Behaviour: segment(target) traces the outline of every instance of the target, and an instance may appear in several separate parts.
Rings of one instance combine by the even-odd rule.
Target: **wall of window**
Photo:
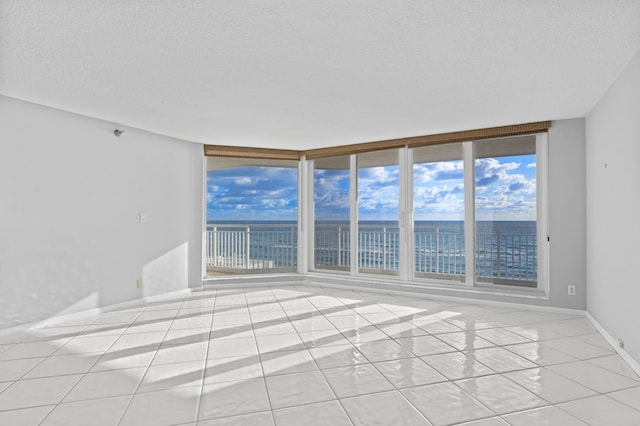
[[[475,191],[475,278],[477,282],[532,287],[537,287],[537,181],[536,142],[534,136],[499,140],[479,141],[474,143]]]
[[[388,274],[397,275],[400,267],[400,230],[399,226],[400,202],[400,173],[398,149],[393,149],[356,154],[357,172],[357,248],[358,272],[363,273]]]
[[[463,288],[476,287],[547,290],[548,251],[545,208],[547,133],[459,142],[451,134],[452,140],[410,138],[412,143],[401,140],[335,148],[339,155],[324,149],[310,153],[310,161],[294,152],[244,150],[235,154],[280,158],[232,158],[220,156],[230,153],[223,147],[209,146],[207,182],[207,268],[209,275],[244,274],[311,271],[344,275],[368,276],[413,283]],[[298,198],[304,201],[304,209],[298,210]],[[305,189],[300,195],[298,185]]]
[[[313,218],[314,228],[313,251],[313,266],[316,270],[339,271],[349,271],[351,262],[351,244],[350,219],[351,215],[350,196],[350,156],[340,156],[316,160],[313,172]]]
[[[298,255],[298,161],[239,158],[207,157],[206,263],[208,276],[284,272],[297,272]]]
[[[313,181],[314,238],[310,249],[314,254],[309,270],[330,270],[337,273],[395,275],[402,279],[435,284],[466,286],[506,286],[522,288],[544,288],[540,280],[539,248],[545,225],[539,216],[541,209],[539,174],[544,172],[544,159],[540,157],[537,147],[547,142],[541,134],[515,137],[376,151],[318,159],[310,162]]]
[[[464,220],[465,216],[463,143],[452,143],[449,144],[429,146],[413,149],[413,179],[414,277],[419,278],[427,278],[452,281],[464,282],[466,267]]]

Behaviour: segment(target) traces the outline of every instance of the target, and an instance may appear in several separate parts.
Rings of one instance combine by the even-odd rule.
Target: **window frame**
[[[208,280],[231,278],[284,275],[293,273],[300,274],[304,272],[305,265],[301,265],[301,256],[305,250],[300,247],[306,245],[301,239],[301,220],[304,214],[301,202],[303,196],[301,188],[303,164],[298,158],[291,158],[279,156],[257,156],[253,157],[245,156],[239,156],[229,157],[213,155],[204,156],[203,166],[204,170],[203,183],[203,250],[202,263],[203,279]],[[253,259],[252,266],[261,262],[274,262],[274,267],[249,267],[249,260],[228,266],[209,265],[209,245],[216,246],[217,240],[209,241],[210,226],[208,218],[208,196],[209,188],[208,179],[209,171],[216,170],[231,170],[243,167],[287,168],[296,171],[296,198],[297,202],[295,222],[292,226],[296,228],[291,234],[291,243],[296,245],[295,249],[291,248],[292,267],[275,267],[276,263],[283,260],[284,256],[262,259]],[[251,222],[259,222],[254,219],[240,220],[237,224],[225,219],[221,219],[218,224],[223,227],[240,229],[240,225],[251,225]],[[237,249],[249,256],[253,252],[245,249],[250,246],[249,237],[250,233],[248,229],[242,238],[247,238],[246,243],[237,242]],[[264,224],[256,223],[255,228],[264,230],[258,233],[265,234],[264,228],[268,228],[269,224],[265,222]],[[224,167],[215,167],[218,161],[226,163]],[[230,232],[238,234],[243,231],[237,230]],[[221,275],[209,274],[210,270]],[[273,224],[275,228],[286,227]],[[240,265],[247,265],[243,269]],[[214,248],[214,257],[217,252]]]
[[[297,275],[303,275],[308,273],[333,274],[329,270],[314,270],[314,236],[313,175],[315,159],[346,155],[350,156],[350,185],[357,185],[357,165],[356,154],[366,152],[397,148],[399,153],[400,179],[400,192],[398,224],[400,228],[399,255],[399,275],[384,275],[357,273],[357,186],[350,188],[350,228],[356,228],[356,232],[351,231],[351,263],[349,273],[335,272],[341,276],[357,276],[366,280],[379,278],[402,285],[416,286],[450,290],[455,288],[452,284],[462,289],[485,291],[506,295],[524,293],[525,297],[539,297],[542,292],[547,298],[549,294],[549,262],[548,161],[548,130],[551,126],[551,120],[530,123],[387,140],[300,151],[216,145],[203,145],[205,157],[204,165],[203,242],[203,273],[206,269],[205,249],[206,233],[207,157],[250,158],[269,160],[296,160],[298,176],[297,241]],[[475,253],[466,252],[465,283],[415,278],[415,254],[413,196],[413,173],[412,148],[462,141],[464,148],[464,164],[474,164],[473,151],[474,141],[512,137],[521,135],[535,135],[536,145],[538,278],[537,288],[522,288],[499,284],[475,283]],[[465,251],[475,250],[475,209],[465,208]],[[475,190],[475,167],[466,167],[464,175],[465,205],[473,205]],[[474,191],[466,189],[472,186]],[[271,276],[283,275],[279,273]]]
[[[548,234],[548,139],[546,131],[534,135],[536,151],[536,222],[538,274],[536,287],[525,288],[506,284],[480,282],[476,280],[475,243],[475,141],[462,141],[464,172],[464,198],[465,202],[464,223],[465,247],[465,281],[449,280],[425,277],[415,277],[415,228],[414,195],[413,148],[406,145],[398,149],[400,184],[399,216],[398,223],[400,229],[399,252],[399,273],[394,275],[390,274],[374,274],[366,272],[358,272],[357,245],[358,206],[357,191],[357,154],[350,154],[350,201],[351,263],[349,271],[333,271],[315,268],[314,261],[314,181],[314,160],[306,160],[308,201],[305,205],[307,221],[309,225],[307,244],[307,272],[346,276],[354,276],[388,280],[392,282],[406,282],[427,287],[487,290],[509,293],[549,293],[549,245],[547,240]]]

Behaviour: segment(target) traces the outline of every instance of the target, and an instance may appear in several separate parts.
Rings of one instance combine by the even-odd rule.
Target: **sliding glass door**
[[[350,155],[315,160],[313,174],[314,227],[313,252],[313,268],[317,270],[340,271],[349,271],[351,258],[350,229]]]
[[[298,196],[298,162],[286,160],[244,159],[208,157],[207,184],[207,213],[206,252],[207,275],[252,274],[282,272],[295,272],[297,268],[298,231],[297,220]]]
[[[314,228],[312,270],[328,270],[352,274],[375,274],[394,275],[403,280],[447,285],[484,286],[502,286],[542,288],[539,281],[541,267],[540,249],[543,224],[540,219],[541,203],[539,176],[543,176],[545,157],[538,152],[547,140],[538,134],[508,138],[451,143],[412,148],[389,149],[322,159],[312,161]]]
[[[464,221],[465,217],[463,143],[452,143],[450,144],[421,147],[413,150],[413,179],[414,245],[414,277],[461,282],[465,280],[465,242]]]
[[[534,135],[525,137],[475,142],[475,237],[476,241],[475,260],[475,273],[477,282],[527,287],[536,287],[538,274],[537,235],[537,182],[536,139]]]
[[[358,272],[364,273],[387,274],[398,274],[400,261],[399,254],[400,234],[399,222],[399,199],[400,183],[398,149],[375,151],[357,155],[358,219]]]

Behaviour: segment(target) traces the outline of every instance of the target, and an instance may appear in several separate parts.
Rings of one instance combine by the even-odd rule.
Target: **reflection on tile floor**
[[[155,301],[92,316],[75,317],[46,327],[0,336],[0,425],[275,425],[530,425],[640,425],[640,379],[584,317],[501,307],[305,286],[285,286],[238,289],[214,289]]]

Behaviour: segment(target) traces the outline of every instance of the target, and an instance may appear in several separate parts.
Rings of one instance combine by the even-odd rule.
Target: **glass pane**
[[[315,160],[314,167],[314,269],[341,271],[349,271],[350,265],[350,162],[349,155]]]
[[[537,203],[535,136],[523,137],[475,142],[475,204],[476,226],[476,280],[480,282],[529,287],[537,287],[537,239],[536,235]]]
[[[464,195],[464,180],[463,151],[461,143],[421,147],[413,150],[413,188],[415,277],[432,278],[464,282],[465,274]]]
[[[294,272],[297,268],[297,202],[298,198],[297,161],[237,159],[209,157],[207,179],[207,275],[243,274],[285,272]]]
[[[397,274],[399,270],[399,180],[398,149],[357,154],[358,174],[358,271],[369,273]]]

